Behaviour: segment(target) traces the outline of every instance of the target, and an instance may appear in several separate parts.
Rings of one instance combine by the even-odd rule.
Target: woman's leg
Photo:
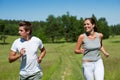
[[[104,67],[102,59],[98,60],[95,64],[95,80],[104,80]]]
[[[93,75],[94,71],[94,63],[90,62],[83,62],[83,67],[82,65],[83,69],[83,74],[85,78],[85,80],[94,80],[94,73]]]

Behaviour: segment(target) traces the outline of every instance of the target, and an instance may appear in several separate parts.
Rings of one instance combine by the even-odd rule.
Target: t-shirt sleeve
[[[44,46],[41,40],[39,40],[39,47],[41,50]]]
[[[16,43],[17,45],[16,41],[14,41],[11,47],[11,50],[15,52],[17,52],[17,50]]]

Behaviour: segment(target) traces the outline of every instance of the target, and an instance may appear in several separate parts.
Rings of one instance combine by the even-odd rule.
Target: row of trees
[[[33,28],[33,35],[34,35],[40,38],[45,42],[54,42],[62,40],[69,42],[67,41],[72,41],[72,42],[76,41],[79,35],[83,33],[84,33],[84,19],[82,17],[79,19],[76,18],[76,16],[73,16],[71,15],[67,12],[68,13],[61,16],[56,17],[53,15],[49,15],[47,19],[45,20],[47,21],[31,21]],[[105,40],[107,37],[108,39],[110,35],[120,35],[120,25],[108,26],[108,24],[105,18],[101,17],[103,18],[97,19],[94,14],[90,17],[92,17],[96,20],[98,29],[99,32],[103,33]],[[18,31],[18,24],[20,20],[4,20],[0,19],[0,35],[17,35]],[[119,28],[119,32],[118,30]]]
[[[113,25],[109,28],[111,28],[111,33],[113,34],[110,34],[114,36],[115,35],[120,35],[120,24],[116,24],[118,25]]]

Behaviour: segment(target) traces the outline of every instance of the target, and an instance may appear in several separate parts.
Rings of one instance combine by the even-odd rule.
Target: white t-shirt
[[[20,70],[20,75],[32,75],[32,74],[37,72],[40,71],[41,71],[39,63],[37,62],[38,54],[38,49],[42,49],[43,47],[42,41],[38,38],[34,36],[32,36],[30,40],[26,41],[23,40],[25,39],[20,38],[16,39],[12,45],[11,50],[15,52],[18,52],[19,53],[22,48],[25,48],[25,55],[23,55],[20,59],[21,63]]]

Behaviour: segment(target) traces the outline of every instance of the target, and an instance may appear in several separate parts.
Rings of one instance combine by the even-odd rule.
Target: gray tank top
[[[84,37],[85,35],[83,42],[83,47],[85,50],[83,58],[83,60],[89,60],[96,61],[101,58],[100,54],[100,50],[101,46],[100,39],[98,34],[96,31],[96,38],[91,40],[91,39],[88,38],[85,32]]]

